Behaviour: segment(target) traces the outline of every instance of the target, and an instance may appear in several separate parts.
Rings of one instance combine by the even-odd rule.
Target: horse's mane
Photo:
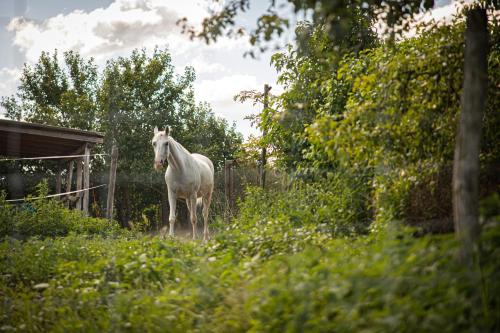
[[[189,155],[191,155],[191,153],[181,144],[175,140],[172,136],[168,136],[167,138],[167,142],[168,140],[169,144],[172,144],[179,148],[181,148],[182,151]]]

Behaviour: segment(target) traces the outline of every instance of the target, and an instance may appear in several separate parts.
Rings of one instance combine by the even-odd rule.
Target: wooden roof
[[[4,119],[0,119],[0,156],[17,157],[23,158],[24,157],[61,156],[78,154],[86,143],[93,144],[99,144],[103,143],[104,135],[101,133],[61,127],[38,124]]]

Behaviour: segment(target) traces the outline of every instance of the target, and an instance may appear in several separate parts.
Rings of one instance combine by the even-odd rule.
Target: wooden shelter
[[[66,163],[68,167],[66,175],[66,193],[71,191],[73,172],[76,164],[76,191],[85,190],[72,197],[76,202],[76,208],[83,210],[85,214],[88,214],[89,208],[89,198],[90,154],[92,146],[103,143],[104,137],[102,133],[24,122],[4,119],[0,119],[0,156],[22,159],[40,157],[41,159],[49,157],[61,157],[59,160]],[[57,173],[56,186],[56,192],[61,194],[63,164],[59,163],[60,167]],[[68,194],[67,199],[71,198]]]

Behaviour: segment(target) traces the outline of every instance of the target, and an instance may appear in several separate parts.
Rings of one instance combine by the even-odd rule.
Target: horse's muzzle
[[[163,161],[155,161],[154,163],[154,167],[156,171],[161,171],[163,165]]]

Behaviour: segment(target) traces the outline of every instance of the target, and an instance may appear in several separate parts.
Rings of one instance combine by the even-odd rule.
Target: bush
[[[347,170],[371,174],[371,194],[374,212],[378,221],[398,219],[419,223],[432,221],[438,224],[433,231],[447,231],[451,230],[451,178],[457,119],[460,109],[460,93],[463,82],[464,41],[463,37],[464,23],[458,19],[454,24],[440,27],[414,38],[403,40],[393,47],[386,45],[345,57],[336,75],[324,83],[324,89],[329,92],[323,110],[306,130],[309,146],[306,155],[309,159],[309,166],[319,169],[334,166],[337,171]],[[483,124],[484,130],[481,142],[481,194],[483,198],[499,189],[498,167],[500,154],[498,142],[500,123],[500,96],[499,89],[489,88]],[[488,60],[488,87],[497,87],[500,81],[499,67],[500,61],[500,26],[494,20],[489,27],[492,48]],[[348,93],[338,96],[336,88],[347,87]],[[336,99],[346,100],[343,108],[329,106],[338,105]]]
[[[367,214],[369,202],[365,196],[364,180],[360,178],[351,178],[349,184],[345,181],[348,177],[337,177],[333,176],[325,183],[305,183],[297,182],[286,191],[270,190],[264,190],[258,187],[248,187],[244,202],[240,202],[239,208],[240,214],[231,225],[221,229],[215,236],[224,246],[230,246],[238,249],[248,256],[260,255],[267,257],[277,254],[301,252],[308,243],[320,243],[326,239],[341,237],[350,237],[367,233],[372,218]]]
[[[29,196],[26,202],[18,206],[12,205],[5,201],[5,195],[0,195],[0,238],[4,238],[8,236],[22,239],[26,239],[30,237],[38,237],[42,238],[49,237],[65,236],[72,232],[82,234],[116,236],[125,232],[119,227],[117,223],[111,223],[107,220],[98,218],[86,217],[79,211],[66,209],[61,202],[53,199],[30,200]],[[46,196],[48,192],[46,183],[42,183],[37,186],[37,192],[36,196]]]
[[[424,331],[429,332],[494,331],[499,329],[500,255],[500,226],[492,224],[482,234],[480,270],[475,277],[455,260],[456,244],[452,236],[429,236],[414,238],[411,231],[401,229],[395,225],[356,239],[333,239],[314,234],[306,241],[302,239],[304,250],[297,253],[276,253],[266,257],[266,247],[273,246],[270,242],[252,256],[247,255],[247,251],[220,238],[205,245],[177,240],[142,237],[136,239],[91,237],[75,234],[62,238],[23,242],[11,239],[0,242],[0,289],[2,296],[0,307],[0,326],[2,330],[41,331],[66,331],[233,332],[317,332],[336,331],[351,332],[368,331],[379,332]],[[240,230],[233,229],[225,232],[235,238]]]

